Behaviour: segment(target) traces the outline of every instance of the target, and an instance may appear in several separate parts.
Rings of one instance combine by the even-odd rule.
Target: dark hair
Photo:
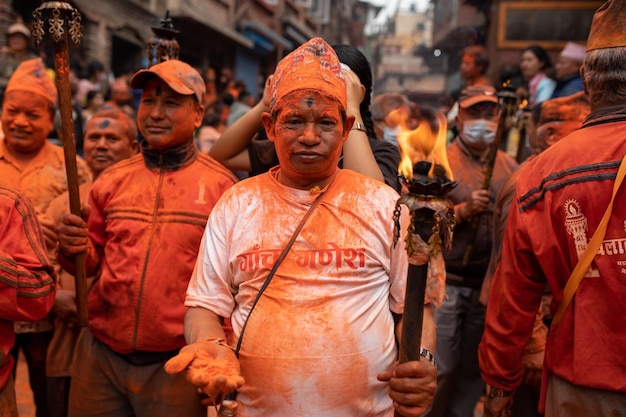
[[[87,75],[90,77],[95,75],[99,71],[104,71],[105,69],[104,65],[100,62],[96,60],[93,60],[88,63],[87,68]]]
[[[345,44],[338,44],[332,46],[336,53],[341,63],[347,64],[350,68],[359,78],[366,91],[363,99],[360,104],[360,112],[369,137],[376,138],[370,107],[371,101],[373,82],[371,67],[367,59],[362,52],[353,46]]]
[[[203,118],[202,126],[209,126],[216,127],[220,124],[221,120],[221,115],[216,111],[206,111]]]
[[[486,50],[484,46],[480,45],[472,45],[464,48],[463,54],[473,58],[476,66],[481,68],[481,74],[485,74],[488,68],[489,64],[489,58]]]
[[[237,101],[243,101],[251,96],[250,92],[247,91],[247,90],[243,90],[239,93]]]
[[[229,93],[224,93],[221,100],[224,105],[230,106],[234,103],[235,99],[233,95]]]
[[[95,96],[99,93],[101,92],[99,91],[101,90],[95,89],[87,91],[86,100],[88,102],[94,99]]]
[[[550,58],[548,54],[545,49],[538,45],[530,45],[521,52],[529,51],[533,53],[537,57],[539,61],[543,63],[541,69],[544,70],[553,66]]]

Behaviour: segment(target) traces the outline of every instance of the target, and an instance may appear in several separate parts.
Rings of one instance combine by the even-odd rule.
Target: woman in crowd
[[[528,84],[529,102],[530,106],[540,103],[550,98],[557,83],[547,75],[547,70],[552,67],[550,58],[546,51],[541,47],[537,45],[531,45],[522,51],[520,62],[520,69],[523,77]]]

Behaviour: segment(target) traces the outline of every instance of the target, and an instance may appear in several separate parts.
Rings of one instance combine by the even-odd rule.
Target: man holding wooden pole
[[[51,143],[47,138],[53,129],[57,100],[57,90],[40,58],[25,61],[17,68],[8,83],[2,106],[2,128],[5,136],[0,141],[0,185],[18,189],[33,205],[37,215],[40,220],[50,202],[67,190],[69,181],[66,177],[63,149]],[[16,355],[22,347],[28,364],[31,384],[37,409],[46,407],[46,350],[52,334],[52,324],[50,318],[33,323],[16,323],[16,344],[13,351]],[[89,169],[82,159],[74,157],[77,173],[73,180],[79,185],[90,181]],[[46,243],[50,258],[54,260],[54,240],[47,239]],[[54,231],[42,225],[45,237],[54,235]]]

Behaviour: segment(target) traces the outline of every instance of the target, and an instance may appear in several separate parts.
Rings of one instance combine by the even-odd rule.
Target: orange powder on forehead
[[[341,71],[341,64],[335,52],[330,45],[320,38],[313,38],[292,52],[280,61],[274,74],[271,92],[270,111],[272,112],[278,108],[282,98],[295,90],[310,89],[338,100],[345,110],[347,102],[347,97],[345,80]]]

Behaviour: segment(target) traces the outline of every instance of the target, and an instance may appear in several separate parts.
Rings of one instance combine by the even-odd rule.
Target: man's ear
[[[344,130],[348,132],[352,129],[353,126],[356,119],[355,120],[355,116],[346,116],[346,118],[344,122]]]
[[[264,111],[261,115],[261,119],[263,123],[266,132],[267,138],[269,141],[274,142],[275,138],[274,126],[273,119],[270,113]]]
[[[558,130],[552,127],[547,127],[545,133],[546,143],[548,147],[552,145],[558,141],[559,139]]]
[[[196,107],[196,113],[194,123],[194,128],[197,129],[201,127],[205,112],[205,108],[202,104],[198,104]]]

